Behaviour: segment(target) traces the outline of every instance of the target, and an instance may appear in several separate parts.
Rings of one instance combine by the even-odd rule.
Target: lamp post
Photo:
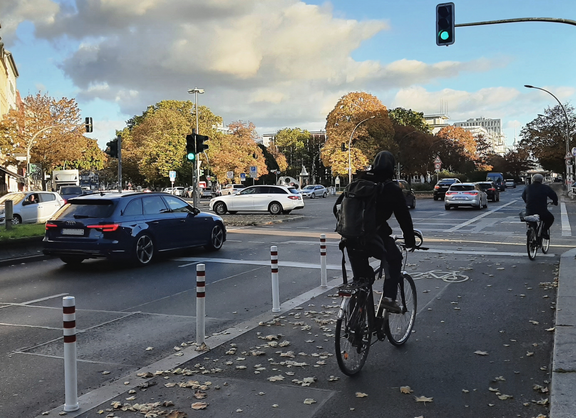
[[[565,117],[566,123],[566,137],[565,141],[566,151],[565,157],[566,167],[566,176],[565,183],[566,187],[572,183],[571,168],[570,162],[571,158],[569,140],[570,142],[570,125],[566,110],[565,108],[556,96],[552,93],[546,89],[530,85],[524,85],[524,87],[533,89],[537,89],[545,92],[551,95],[558,103],[562,109]]]
[[[351,143],[355,130],[363,123],[371,119],[375,118],[375,115],[372,116],[361,121],[356,125],[352,131],[349,139],[348,148],[348,170],[349,184],[352,180],[351,157]]]
[[[49,129],[55,128],[58,126],[49,126],[41,129],[35,133],[30,141],[27,146],[26,163],[27,163],[26,170],[27,170],[26,175],[26,181],[27,189],[29,192],[30,188],[30,175],[29,171],[30,167],[30,157],[31,149],[35,141],[37,136],[41,133]]]
[[[193,163],[194,167],[195,175],[193,183],[193,203],[194,207],[198,207],[199,202],[198,194],[200,193],[198,185],[199,179],[199,169],[198,158],[195,158]],[[198,94],[204,94],[204,90],[196,87],[193,89],[189,89],[187,93],[195,95],[195,105],[196,123],[196,127],[195,132],[198,136],[199,132],[199,124],[198,101]],[[195,148],[195,154],[197,157],[196,151],[197,151]]]

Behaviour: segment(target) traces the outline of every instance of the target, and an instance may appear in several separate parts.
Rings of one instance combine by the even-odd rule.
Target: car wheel
[[[316,197],[315,192],[313,192],[310,194],[310,198],[314,199]]]
[[[487,199],[486,201],[483,205],[483,208],[487,208],[488,207],[487,203]]]
[[[281,204],[277,202],[272,202],[269,206],[268,211],[273,215],[277,215],[281,213],[283,209]]]
[[[227,210],[225,203],[221,202],[217,202],[214,206],[214,210],[216,214],[221,215],[222,215],[226,214]]]
[[[450,210],[451,206],[450,208],[450,205],[445,205],[445,210]]]
[[[149,264],[152,260],[155,252],[154,243],[150,235],[146,233],[141,233],[136,239],[136,244],[134,250],[134,261],[139,265],[145,265]]]
[[[438,196],[433,196],[433,200],[436,201],[438,200]]]
[[[324,192],[322,196],[324,198],[328,197],[327,196],[327,192]]]
[[[210,238],[210,242],[204,247],[210,251],[215,251],[219,250],[222,246],[224,242],[224,230],[221,224],[216,224],[212,229]]]
[[[78,265],[82,263],[84,259],[84,257],[76,256],[61,256],[60,259],[65,263],[71,265]]]
[[[13,215],[12,224],[15,225],[22,224],[22,217],[21,219],[20,215],[15,214]]]

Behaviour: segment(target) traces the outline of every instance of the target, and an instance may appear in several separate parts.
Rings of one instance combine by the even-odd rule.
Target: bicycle
[[[534,260],[536,257],[538,249],[541,249],[544,254],[548,252],[550,244],[550,238],[549,231],[547,231],[547,238],[543,237],[544,228],[544,224],[539,215],[538,214],[526,215],[522,211],[521,216],[521,220],[526,222],[527,230],[526,232],[527,238],[526,244],[528,256],[530,260]],[[550,201],[547,205],[551,205]]]
[[[398,346],[403,345],[409,338],[415,323],[417,304],[417,297],[415,283],[411,276],[405,271],[407,260],[407,250],[402,237],[394,237],[396,243],[404,255],[402,278],[398,286],[399,304],[401,309],[401,313],[389,313],[382,305],[383,293],[375,309],[372,285],[368,281],[348,283],[344,274],[344,284],[339,287],[338,294],[342,299],[336,323],[335,338],[335,347],[336,357],[339,367],[344,374],[351,376],[359,372],[365,364],[370,348],[376,341],[372,342],[372,337],[376,336],[377,340],[384,341],[387,337],[391,344]],[[381,278],[383,272],[387,274],[387,264],[383,259],[381,266],[375,270],[375,277]],[[422,250],[423,237],[421,231],[415,230],[417,248]]]

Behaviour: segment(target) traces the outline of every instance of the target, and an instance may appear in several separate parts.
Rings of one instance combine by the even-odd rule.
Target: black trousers
[[[540,217],[544,224],[544,230],[546,231],[550,229],[550,228],[553,224],[555,219],[552,213],[548,211],[544,211],[546,212],[539,213]]]
[[[362,246],[348,245],[346,247],[352,270],[355,281],[361,278],[367,278],[374,281],[374,271],[369,262],[369,258],[373,257],[380,260],[384,259],[388,264],[387,268],[389,273],[385,278],[383,291],[385,297],[389,297],[395,300],[397,296],[397,291],[401,278],[402,259],[403,260],[402,254],[396,245],[393,238],[389,236],[384,236],[381,241]]]

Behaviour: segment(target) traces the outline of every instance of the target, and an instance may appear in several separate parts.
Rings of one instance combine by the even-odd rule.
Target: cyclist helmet
[[[534,183],[542,183],[544,178],[543,179],[543,175],[539,174],[535,174],[534,176],[533,174],[532,181]]]

